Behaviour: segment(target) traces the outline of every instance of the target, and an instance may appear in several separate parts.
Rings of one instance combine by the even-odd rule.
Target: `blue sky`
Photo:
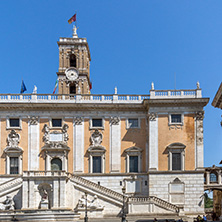
[[[198,80],[203,91],[203,96],[211,99],[205,110],[204,131],[205,157],[205,166],[218,165],[222,157],[222,127],[220,127],[221,111],[211,106],[211,102],[221,82],[222,60],[222,1],[208,0],[209,1],[174,0],[87,0],[78,1],[60,0],[0,0],[0,25],[1,30],[0,41],[0,73],[1,77],[0,86],[0,93],[19,93],[22,77],[30,94],[35,84],[38,88],[38,93],[52,93],[58,69],[58,51],[57,42],[60,37],[72,37],[72,27],[67,21],[77,10],[78,37],[87,37],[92,57],[91,66],[91,77],[93,84],[92,94],[114,94],[114,86],[118,86],[118,94],[149,94],[151,82],[155,83],[155,89],[174,89],[176,75],[176,89],[195,89]]]

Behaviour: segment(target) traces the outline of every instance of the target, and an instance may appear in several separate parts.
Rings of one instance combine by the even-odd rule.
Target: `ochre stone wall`
[[[195,170],[195,121],[193,117],[195,116],[191,115],[184,115],[184,123],[182,127],[182,129],[170,129],[169,125],[168,124],[168,115],[159,115],[158,118],[158,165],[159,163],[158,169],[161,170],[168,170],[168,157],[167,146],[173,143],[174,143],[178,142],[183,144],[186,146],[185,151],[185,170]]]
[[[145,150],[146,144],[146,136],[147,138],[146,125],[145,118],[141,119],[140,120],[140,128],[128,129],[126,129],[126,119],[121,119],[121,172],[124,173],[126,172],[126,163],[124,150],[133,146],[135,146],[143,149],[142,156],[142,161],[141,159],[142,165],[142,171],[143,173],[146,169],[146,148]]]

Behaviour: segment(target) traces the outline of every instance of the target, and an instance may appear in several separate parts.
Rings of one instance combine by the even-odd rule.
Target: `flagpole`
[[[77,11],[75,11],[76,17],[75,25],[77,29]]]

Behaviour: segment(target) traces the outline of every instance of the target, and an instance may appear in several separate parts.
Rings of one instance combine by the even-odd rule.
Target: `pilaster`
[[[195,120],[196,136],[196,154],[196,168],[202,168],[203,166],[203,160],[204,156],[203,151],[203,127],[204,111],[200,111],[195,114]]]
[[[38,155],[39,153],[39,128],[38,117],[34,116],[30,117],[29,116],[28,134],[28,170],[39,170],[39,159]]]
[[[84,122],[83,118],[79,117],[75,117],[73,123],[73,136],[74,140],[73,145],[73,154],[74,158],[73,165],[74,173],[83,173],[84,171]]]
[[[149,122],[149,169],[152,170],[158,170],[158,118],[156,113],[150,113],[148,114]]]
[[[121,168],[121,130],[120,118],[118,117],[111,117],[110,122],[110,172],[120,172]]]

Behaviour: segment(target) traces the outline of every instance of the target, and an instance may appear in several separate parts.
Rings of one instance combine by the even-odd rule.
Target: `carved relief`
[[[82,117],[74,117],[74,124],[77,125],[82,125],[83,119]]]
[[[44,132],[43,141],[45,144],[49,144],[49,134],[50,132],[49,127],[46,123],[43,128]]]
[[[10,197],[12,196],[6,196],[6,200],[5,200],[1,203],[0,204],[0,210],[14,210],[15,208],[15,206],[14,208],[15,204],[12,198]]]
[[[199,111],[195,113],[195,120],[203,120],[204,118],[204,111]]]
[[[175,129],[175,130],[179,129],[183,129],[183,127],[184,126],[175,124],[173,125],[169,125],[169,129]]]
[[[45,145],[50,147],[51,148],[58,148],[56,149],[63,148],[67,148],[66,144],[69,139],[69,136],[67,131],[68,129],[68,125],[66,124],[63,125],[62,131],[54,131],[50,132],[50,129],[48,125],[46,123],[43,128],[44,132],[43,141],[45,144]]]
[[[152,113],[148,113],[148,117],[150,121],[156,121],[157,114],[153,112]]]
[[[68,133],[67,132],[68,128],[69,128],[67,124],[64,124],[62,130],[63,136],[63,140],[66,144],[69,139]]]
[[[92,134],[90,138],[91,138],[92,145],[95,146],[100,146],[100,145],[102,142],[103,137],[101,133],[96,129]]]
[[[29,117],[29,121],[30,125],[37,125],[38,123],[38,117],[34,116],[30,116],[32,117]]]
[[[87,209],[92,210],[90,211],[97,210],[103,210],[104,208],[99,202],[99,201],[96,195],[95,194],[92,200],[87,199]],[[82,195],[82,196],[78,201],[76,208],[75,206],[75,211],[81,210],[85,210],[86,204],[86,199],[84,195]]]
[[[10,135],[9,133],[7,140],[9,148],[10,147],[18,147],[19,141],[20,143],[20,138],[19,134],[14,131],[16,130],[11,130]]]
[[[119,117],[111,117],[110,120],[110,124],[113,125],[119,125],[120,119]]]

